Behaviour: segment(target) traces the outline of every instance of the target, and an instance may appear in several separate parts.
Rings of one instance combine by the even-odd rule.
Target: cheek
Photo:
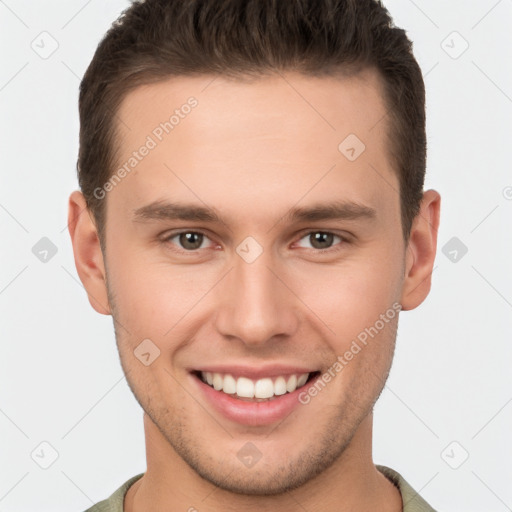
[[[149,338],[163,341],[170,337],[165,335],[171,330],[177,331],[193,317],[189,313],[194,310],[203,296],[207,294],[219,279],[219,270],[207,265],[175,265],[160,257],[152,260],[141,252],[137,254],[126,249],[118,248],[115,252],[112,247],[108,268],[108,284],[113,296],[119,321],[125,325],[133,338]]]
[[[312,311],[339,336],[343,338],[355,336],[361,330],[374,324],[381,314],[385,314],[400,297],[402,277],[400,255],[397,253],[378,258],[370,256],[356,257],[342,262],[338,265],[313,267],[306,273],[297,271],[293,279],[297,286],[297,294]],[[376,250],[375,254],[383,255],[383,250]]]

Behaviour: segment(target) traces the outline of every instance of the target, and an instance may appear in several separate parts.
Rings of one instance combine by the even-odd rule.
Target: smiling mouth
[[[305,386],[313,379],[320,374],[320,371],[306,373],[285,375],[273,377],[268,377],[257,379],[252,379],[242,376],[236,377],[229,373],[224,373],[197,371],[193,371],[192,374],[204,383],[217,391],[225,394],[242,401],[255,402],[263,402],[275,400],[281,396],[291,393]]]

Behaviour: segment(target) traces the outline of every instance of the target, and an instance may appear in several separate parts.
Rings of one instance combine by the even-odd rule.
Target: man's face
[[[133,392],[155,427],[151,434],[163,453],[177,452],[200,476],[223,488],[247,494],[273,494],[302,484],[330,466],[348,448],[358,430],[368,425],[372,407],[382,389],[391,364],[397,325],[396,303],[400,303],[404,273],[405,250],[400,219],[399,181],[388,160],[386,111],[375,74],[367,71],[353,78],[310,78],[293,74],[245,82],[209,77],[179,78],[137,89],[125,98],[117,115],[120,119],[117,170],[145,143],[151,148],[106,196],[106,264],[110,305],[116,321],[116,335],[122,363]],[[215,373],[229,393],[234,381],[225,375],[249,377],[264,394],[270,382],[256,383],[260,378],[270,378],[276,392],[284,382],[293,390],[293,374],[313,373],[317,381],[306,383],[305,387],[261,403],[242,401],[201,381],[200,370]],[[198,217],[174,218],[168,204],[213,210],[220,220]],[[293,217],[293,211],[327,207],[336,203],[352,215]],[[169,132],[157,128],[179,109],[179,120]],[[330,368],[331,378],[315,391],[307,392]],[[198,103],[191,108],[182,108],[192,96]],[[242,379],[238,389],[249,383]]]

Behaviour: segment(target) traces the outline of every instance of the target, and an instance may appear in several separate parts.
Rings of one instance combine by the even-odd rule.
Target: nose
[[[268,345],[269,342],[274,342],[279,338],[286,338],[294,334],[299,324],[299,301],[289,287],[293,289],[286,281],[286,275],[273,264],[270,252],[264,251],[255,262],[249,263],[237,255],[234,255],[234,266],[223,281],[218,291],[218,305],[215,323],[219,333],[227,338],[236,338],[248,346],[256,347]]]

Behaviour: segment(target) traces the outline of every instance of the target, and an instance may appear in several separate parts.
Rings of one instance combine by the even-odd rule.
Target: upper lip
[[[268,365],[261,367],[249,366],[240,364],[232,365],[220,364],[218,365],[208,365],[197,367],[190,369],[191,372],[207,372],[225,374],[230,374],[235,377],[245,377],[256,380],[263,378],[269,378],[281,376],[286,376],[294,374],[298,374],[313,373],[320,370],[299,366],[294,366],[279,364]]]

